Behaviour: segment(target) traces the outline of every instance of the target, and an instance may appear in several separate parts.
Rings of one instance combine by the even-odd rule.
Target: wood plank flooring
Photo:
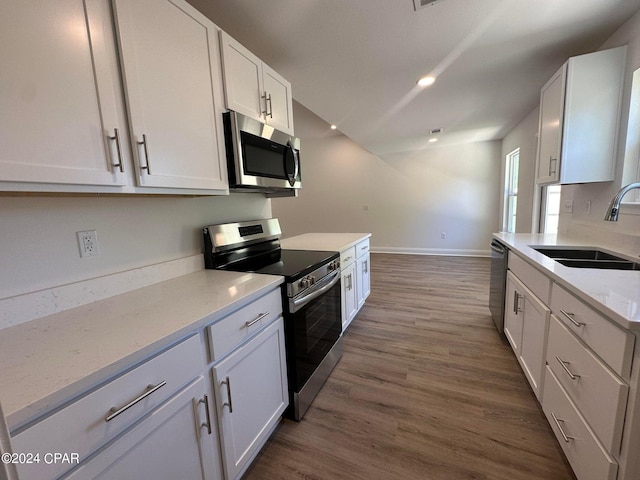
[[[510,348],[498,336],[488,310],[489,258],[419,256],[371,254],[372,294],[346,333],[344,355],[301,422],[285,420],[270,440],[245,476],[245,480],[291,479],[319,480],[390,479],[561,480],[574,478]]]

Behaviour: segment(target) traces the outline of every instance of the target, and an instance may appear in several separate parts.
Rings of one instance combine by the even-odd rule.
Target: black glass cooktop
[[[285,276],[287,282],[295,281],[327,263],[340,257],[338,252],[324,251],[287,250],[279,248],[254,255],[250,255],[237,260],[220,265],[215,268],[234,271],[259,273]]]
[[[284,249],[280,251],[280,258],[278,261],[254,270],[257,273],[278,275],[282,275],[289,279],[294,280],[307,274],[327,263],[339,257],[339,252],[321,251],[291,250]]]

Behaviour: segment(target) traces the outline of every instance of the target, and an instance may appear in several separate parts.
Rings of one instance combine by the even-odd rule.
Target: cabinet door
[[[264,113],[267,107],[264,97],[262,66],[261,60],[225,32],[221,31],[220,37],[225,90],[226,108],[263,122],[265,121]]]
[[[524,303],[523,312],[522,336],[520,354],[520,362],[523,368],[525,374],[536,396],[540,399],[542,391],[542,385],[544,377],[544,370],[546,358],[546,341],[549,327],[550,309],[536,297],[527,291],[523,296]]]
[[[223,190],[228,188],[224,158],[221,109],[222,91],[217,27],[204,16],[181,0],[115,0],[115,9],[130,121],[132,144],[140,186]]]
[[[121,437],[118,438],[99,454],[82,465],[64,478],[68,480],[95,479],[117,479],[150,478],[161,480],[190,479],[220,479],[214,462],[219,461],[216,454],[216,446],[214,442],[215,425],[210,425],[211,412],[207,414],[206,409],[214,406],[207,403],[211,401],[206,394],[206,383],[204,377],[200,377]]]
[[[504,331],[505,335],[516,355],[517,358],[520,353],[522,336],[523,322],[523,296],[524,286],[510,270],[507,274],[506,284],[504,322]]]
[[[356,282],[357,286],[358,310],[364,305],[366,299],[370,293],[370,255],[367,253],[357,259],[357,275]]]
[[[213,368],[213,374],[216,387],[216,401],[221,434],[222,448],[226,478],[235,479],[248,465],[260,449],[277,423],[288,404],[288,393],[284,344],[284,329],[282,316],[262,332]]]
[[[291,84],[285,79],[267,65],[262,64],[263,76],[264,94],[266,94],[267,104],[266,122],[274,128],[293,135],[294,133],[293,121],[292,100]]]
[[[341,274],[342,296],[342,316],[343,330],[344,332],[355,316],[358,310],[358,304],[356,284],[356,263],[354,262],[342,270]]]
[[[538,163],[536,180],[538,184],[545,184],[558,183],[560,175],[560,155],[564,105],[565,72],[567,67],[563,66],[542,89],[541,94],[539,125],[538,152]]]
[[[0,30],[2,34],[0,45],[0,62],[3,66],[0,75],[0,146],[0,180],[26,182],[98,185],[125,185],[126,179],[120,167],[124,168],[116,146],[115,131],[124,132],[118,116],[119,106],[116,99],[118,69],[109,2],[105,0],[58,0],[54,2],[5,1],[0,9]]]

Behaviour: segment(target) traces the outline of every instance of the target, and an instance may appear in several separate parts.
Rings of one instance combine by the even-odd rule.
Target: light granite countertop
[[[639,259],[597,244],[556,237],[556,235],[532,234],[517,234],[497,233],[492,235],[504,243],[526,261],[541,270],[553,280],[608,317],[623,328],[635,331],[640,331],[640,271],[577,268],[567,267],[534,250],[531,246],[569,246],[594,247],[635,261]]]
[[[289,249],[315,250],[326,251],[336,251],[341,252],[370,237],[371,233],[309,233],[282,239],[280,240],[282,248]]]
[[[177,341],[263,295],[283,282],[283,277],[278,276],[210,270],[201,270],[189,274],[25,323],[0,330],[0,401],[11,430],[30,422],[68,399],[78,395],[165,347]]]

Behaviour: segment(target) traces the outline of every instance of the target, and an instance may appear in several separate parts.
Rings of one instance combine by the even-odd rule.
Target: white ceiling
[[[412,0],[188,0],[292,83],[294,99],[370,151],[379,155],[426,148],[429,129],[444,128],[437,145],[500,139],[538,104],[540,88],[568,57],[595,50],[640,8],[640,0],[441,0],[434,5],[415,11]],[[430,87],[419,90],[415,80],[426,74],[437,75],[437,82]]]

